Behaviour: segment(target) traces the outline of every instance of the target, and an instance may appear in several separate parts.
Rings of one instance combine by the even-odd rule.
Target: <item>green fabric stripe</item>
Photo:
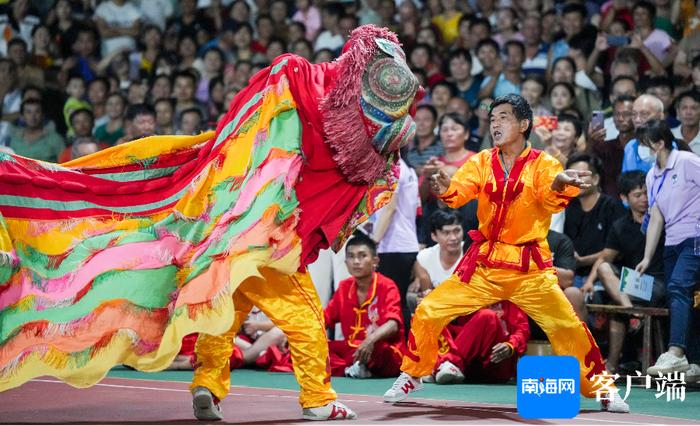
[[[66,323],[77,320],[91,313],[105,301],[124,299],[139,307],[149,309],[165,307],[170,300],[169,294],[176,290],[175,277],[178,268],[172,264],[163,268],[146,270],[111,271],[98,276],[87,294],[78,302],[68,306],[54,307],[43,310],[33,309],[19,312],[15,309],[6,309],[0,312],[0,345],[4,342],[17,327],[32,321],[47,320],[54,324]]]
[[[50,209],[56,211],[77,211],[85,209],[96,208],[103,209],[117,213],[134,213],[156,209],[170,204],[178,200],[190,189],[189,185],[185,185],[176,193],[165,199],[150,203],[130,206],[105,206],[86,201],[68,201],[46,200],[38,198],[20,196],[0,195],[0,204],[7,206],[33,208]]]
[[[217,138],[214,146],[216,146],[229,137],[240,121],[247,114],[249,109],[262,98],[262,94],[258,92],[245,104],[243,106],[236,116],[224,127]],[[289,59],[285,59],[271,68],[270,75],[275,75],[287,65]]]
[[[129,172],[117,173],[93,174],[94,177],[121,182],[144,180],[146,180],[170,175],[180,168],[180,166],[173,166],[171,167],[153,169],[141,170]]]

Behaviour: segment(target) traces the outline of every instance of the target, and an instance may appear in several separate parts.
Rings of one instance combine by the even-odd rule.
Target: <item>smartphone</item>
[[[539,127],[543,127],[548,130],[552,131],[557,128],[558,122],[558,116],[535,116],[533,126],[535,128]]]
[[[630,41],[630,37],[624,36],[608,35],[607,38],[607,42],[610,47],[617,47],[629,45]]]
[[[597,110],[596,110],[592,112],[591,121],[591,125],[593,129],[599,129],[604,127],[604,119],[605,119],[603,111]]]

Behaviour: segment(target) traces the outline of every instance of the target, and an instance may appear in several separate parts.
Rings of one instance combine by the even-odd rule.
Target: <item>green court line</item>
[[[700,420],[700,388],[686,388],[685,401],[666,401],[665,395],[659,399],[655,398],[656,388],[650,389],[633,388],[627,400],[634,414],[644,414],[694,420]],[[447,400],[481,403],[503,404],[516,405],[516,390],[514,385],[488,385],[470,384],[448,385],[425,384],[424,389],[415,396],[424,399]],[[239,369],[232,372],[231,382],[233,386],[283,389],[296,391],[299,389],[294,376],[290,373],[271,373],[259,370]],[[362,380],[339,377],[332,377],[333,388],[340,394],[355,394],[381,396],[392,384],[395,379],[366,379]],[[120,368],[114,368],[107,377],[120,378],[190,382],[192,378],[192,371],[166,371],[155,373],[146,373]],[[582,398],[581,410],[599,410],[599,404],[594,400]],[[623,384],[621,390],[623,397],[625,392]],[[614,420],[615,414],[610,413],[611,420]]]

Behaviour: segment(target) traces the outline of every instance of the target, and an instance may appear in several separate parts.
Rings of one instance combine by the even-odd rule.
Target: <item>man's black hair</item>
[[[586,153],[576,153],[570,157],[567,161],[566,165],[566,169],[570,169],[572,165],[579,162],[583,162],[587,163],[591,172],[596,175],[601,176],[603,172],[603,163],[597,156]]]
[[[458,58],[463,58],[472,65],[472,57],[470,53],[467,49],[461,48],[456,48],[458,49],[454,49],[449,52],[447,60],[447,64],[449,64],[453,59]]]
[[[676,97],[676,107],[679,107],[682,100],[686,98],[690,98],[697,103],[700,103],[700,92],[696,90],[689,90],[681,93]]]
[[[463,218],[459,211],[455,210],[441,209],[437,209],[430,217],[430,229],[431,233],[435,233],[437,231],[442,230],[443,227],[449,225],[459,225],[463,227]]]
[[[377,255],[377,244],[370,238],[366,235],[358,231],[348,242],[345,249],[347,254],[350,247],[355,246],[365,246],[369,248],[372,255],[375,256]]]
[[[642,8],[646,10],[650,15],[652,23],[652,27],[653,26],[653,22],[657,12],[656,6],[652,3],[648,1],[644,0],[640,0],[636,2],[632,8],[633,13],[636,8]]]
[[[95,117],[93,112],[91,109],[82,107],[72,111],[69,116],[69,123],[73,123],[74,118],[79,114],[87,114],[92,122],[94,122]]]
[[[130,121],[133,121],[137,116],[142,115],[149,115],[155,118],[156,114],[154,108],[149,104],[143,103],[138,104],[133,104],[128,106],[126,110],[125,118]]]
[[[620,194],[626,196],[635,189],[642,188],[645,186],[645,182],[646,174],[639,170],[633,170],[621,174],[618,179],[618,189]]]
[[[529,120],[528,126],[524,134],[525,139],[528,140],[532,130],[533,122],[533,113],[531,108],[527,101],[522,96],[514,94],[510,94],[496,98],[491,105],[489,111],[489,119],[493,111],[498,105],[508,104],[512,106],[513,114],[517,120]]]

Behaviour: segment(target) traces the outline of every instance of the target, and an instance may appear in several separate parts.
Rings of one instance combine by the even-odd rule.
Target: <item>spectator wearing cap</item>
[[[636,170],[640,170],[646,173],[651,169],[654,161],[653,157],[648,147],[640,145],[636,138],[627,143],[625,147],[621,172]],[[633,121],[635,126],[635,130],[648,121],[654,119],[664,119],[664,112],[663,101],[652,95],[645,94],[638,97],[633,104]]]
[[[61,136],[53,130],[44,125],[43,107],[40,101],[32,99],[28,99],[22,103],[20,111],[21,117],[25,125],[24,127],[12,127],[9,146],[17,155],[44,161],[52,162],[56,162],[65,145]]]
[[[695,154],[700,155],[700,91],[692,90],[683,93],[679,95],[676,101],[676,112],[680,122],[678,126],[672,129],[673,136],[683,141],[688,144],[690,148]]]
[[[94,14],[94,19],[98,30],[102,39],[102,45],[101,50],[102,56],[107,56],[116,51],[123,49],[133,50],[136,46],[135,41],[139,34],[143,16],[140,10],[128,0],[106,0],[97,7]]]

